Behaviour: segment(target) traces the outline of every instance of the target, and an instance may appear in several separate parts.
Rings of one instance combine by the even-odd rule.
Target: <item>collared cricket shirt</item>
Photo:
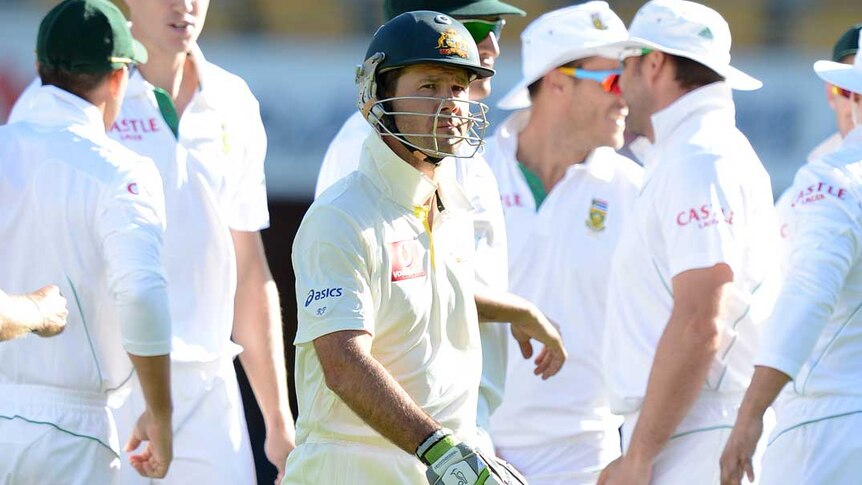
[[[714,83],[690,92],[652,117],[656,142],[645,157],[646,167],[644,185],[636,201],[630,224],[625,227],[611,268],[606,334],[605,363],[612,408],[616,413],[631,413],[638,410],[644,395],[658,342],[670,317],[674,302],[671,279],[685,271],[727,264],[734,272],[734,282],[725,292],[720,347],[708,373],[704,389],[721,393],[741,393],[746,388],[753,370],[754,353],[758,342],[759,325],[766,318],[774,300],[777,265],[778,232],[769,177],[744,135],[735,126],[735,113],[730,88],[723,83]],[[733,424],[733,416],[725,416],[726,423]]]
[[[355,415],[341,399],[327,387],[313,343],[318,337],[344,330],[364,331],[372,335],[372,354],[425,412],[466,440],[474,435],[478,386],[481,370],[481,352],[474,295],[473,236],[469,202],[454,181],[449,159],[443,161],[433,182],[394,154],[376,134],[365,142],[360,169],[336,184],[311,206],[295,238],[292,256],[296,277],[296,295],[298,307],[297,355],[295,376],[300,413],[297,428],[297,443],[325,440],[367,442],[390,448],[395,447]],[[433,217],[433,228],[429,227],[425,203],[436,191],[444,209]]]
[[[570,358],[557,375],[544,381],[533,374],[534,361],[522,358],[517,342],[510,338],[506,398],[492,418],[491,434],[496,445],[509,447],[537,445],[571,437],[582,431],[605,431],[619,426],[619,420],[611,416],[603,383],[601,361],[607,281],[611,258],[621,232],[626,225],[640,184],[642,170],[638,165],[607,147],[596,149],[581,163],[574,163],[546,197],[536,196],[530,187],[529,178],[536,178],[516,160],[518,135],[529,119],[529,109],[511,115],[489,140],[486,157],[497,179],[504,208],[508,238],[510,290],[534,303],[559,327]]]
[[[798,172],[788,194],[789,249],[785,263],[784,285],[764,332],[756,363],[774,368],[792,377],[793,381],[787,385],[777,403],[778,433],[799,423],[862,410],[862,317],[858,314],[862,308],[862,128],[856,128],[848,134],[840,148],[806,164]]]

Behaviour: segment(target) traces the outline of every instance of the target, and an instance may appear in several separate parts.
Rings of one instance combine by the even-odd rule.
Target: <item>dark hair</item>
[[[540,90],[542,81],[544,79],[544,75],[537,80],[530,84],[527,88],[529,93],[529,97],[532,99],[537,96]],[[583,59],[578,59],[564,64],[557,67],[569,67],[580,68],[583,64]]]
[[[62,69],[52,67],[48,67],[40,64],[38,68],[38,72],[43,85],[52,85],[71,93],[81,98],[89,100],[89,95],[103,82],[109,77],[112,71],[105,71],[92,73],[82,72],[73,72]]]
[[[725,78],[713,70],[698,62],[691,59],[675,55],[667,54],[668,57],[672,59],[675,67],[675,80],[683,90],[692,90],[706,85],[725,80]]]
[[[399,68],[386,71],[377,75],[377,98],[380,100],[394,96],[398,80],[403,70]]]

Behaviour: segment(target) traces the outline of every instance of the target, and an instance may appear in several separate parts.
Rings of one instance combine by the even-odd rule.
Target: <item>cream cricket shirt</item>
[[[236,282],[236,260],[230,230],[257,231],[269,226],[264,171],[266,136],[260,116],[258,102],[242,79],[207,61],[196,46],[192,55],[201,85],[179,120],[172,102],[165,92],[152,86],[137,72],[131,76],[120,114],[107,134],[137,153],[153,160],[163,180],[167,219],[163,258],[169,284],[170,307],[174,333],[172,359],[177,361],[204,362],[236,355],[241,349],[230,340],[233,322],[233,307]],[[30,96],[39,83],[38,78],[16,102],[9,121],[17,119],[30,102]]]
[[[858,314],[862,304],[862,128],[858,127],[849,133],[839,149],[807,164],[800,169],[788,194],[790,213],[790,247],[784,283],[773,313],[764,329],[761,346],[756,363],[778,369],[794,379],[784,390],[776,406],[778,422],[775,436],[799,423],[862,410],[862,317]]]
[[[473,291],[474,278],[472,225],[468,202],[455,182],[449,166],[437,169],[437,183],[429,179],[394,154],[376,134],[366,140],[359,169],[325,192],[309,209],[296,236],[292,255],[296,278],[296,295],[299,308],[295,381],[299,405],[297,444],[313,441],[359,441],[397,449],[355,415],[341,399],[328,388],[312,343],[317,337],[344,330],[364,330],[373,336],[372,356],[381,363],[425,412],[466,440],[474,437],[477,393],[481,369],[481,353]],[[437,190],[445,209],[434,216],[434,230],[429,230],[423,205]]]
[[[543,201],[538,199],[531,190],[525,171],[516,159],[518,135],[528,122],[530,111],[525,109],[510,116],[489,140],[486,157],[497,179],[503,201],[508,238],[510,283],[511,291],[532,301],[559,327],[570,358],[557,375],[546,381],[533,375],[533,361],[521,358],[517,343],[511,338],[506,379],[506,398],[492,418],[491,434],[495,444],[502,447],[534,446],[572,437],[583,431],[605,431],[619,427],[619,420],[611,415],[603,385],[602,349],[606,294],[611,257],[636,199],[643,171],[638,165],[609,148],[598,148],[582,163],[572,165]]]
[[[505,222],[496,180],[483,156],[478,154],[471,158],[454,158],[456,179],[471,202],[476,250],[476,281],[495,290],[508,291],[507,255]],[[478,425],[487,429],[489,416],[501,403],[504,391],[507,354],[506,349],[509,338],[508,326],[497,324],[481,324],[480,329],[483,351],[483,370],[479,394]],[[372,133],[371,127],[357,110],[344,124],[329,146],[321,166],[316,188],[315,196],[319,197],[326,189],[358,168],[364,140]]]
[[[723,83],[714,83],[688,93],[652,118],[656,142],[644,158],[646,169],[644,183],[629,224],[624,228],[611,268],[604,358],[612,408],[618,414],[637,412],[643,399],[657,344],[670,317],[673,306],[672,277],[688,270],[711,267],[720,263],[728,264],[735,274],[732,290],[726,293],[720,347],[709,371],[704,390],[731,394],[740,398],[750,379],[758,336],[758,327],[771,309],[777,265],[778,234],[769,177],[744,135],[735,126],[735,113],[730,88]],[[733,425],[734,417],[723,415],[721,424]],[[677,432],[683,432],[688,424],[684,420]]]
[[[101,112],[85,100],[52,86],[38,87],[31,94],[31,109],[22,111],[20,121],[0,128],[0,287],[11,293],[26,293],[50,283],[57,284],[68,301],[68,323],[63,333],[50,339],[30,336],[0,345],[0,416],[19,416],[34,421],[47,421],[74,433],[91,436],[106,444],[112,438],[107,418],[96,430],[83,418],[55,413],[55,407],[75,403],[105,407],[106,394],[123,386],[133,371],[126,352],[147,356],[170,353],[170,324],[164,274],[160,263],[164,225],[164,207],[161,182],[152,162],[106,137]]]

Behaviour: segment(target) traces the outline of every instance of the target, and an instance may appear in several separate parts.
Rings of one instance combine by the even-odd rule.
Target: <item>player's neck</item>
[[[144,78],[153,85],[166,91],[174,102],[178,115],[181,115],[190,100],[198,84],[197,74],[191,55],[183,53],[173,56],[167,56],[151,55],[147,63],[139,67]]]
[[[516,155],[516,159],[539,178],[548,193],[564,176],[566,171],[571,165],[583,162],[592,150],[584,146],[569,129],[561,129],[561,123],[542,123],[540,119],[533,118],[519,134]]]

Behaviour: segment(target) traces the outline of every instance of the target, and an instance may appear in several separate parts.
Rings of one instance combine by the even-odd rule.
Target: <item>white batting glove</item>
[[[416,454],[428,467],[426,477],[431,485],[527,485],[526,479],[510,465],[504,461],[489,460],[478,451],[457,439],[449,430],[441,428],[428,437],[417,450]]]

